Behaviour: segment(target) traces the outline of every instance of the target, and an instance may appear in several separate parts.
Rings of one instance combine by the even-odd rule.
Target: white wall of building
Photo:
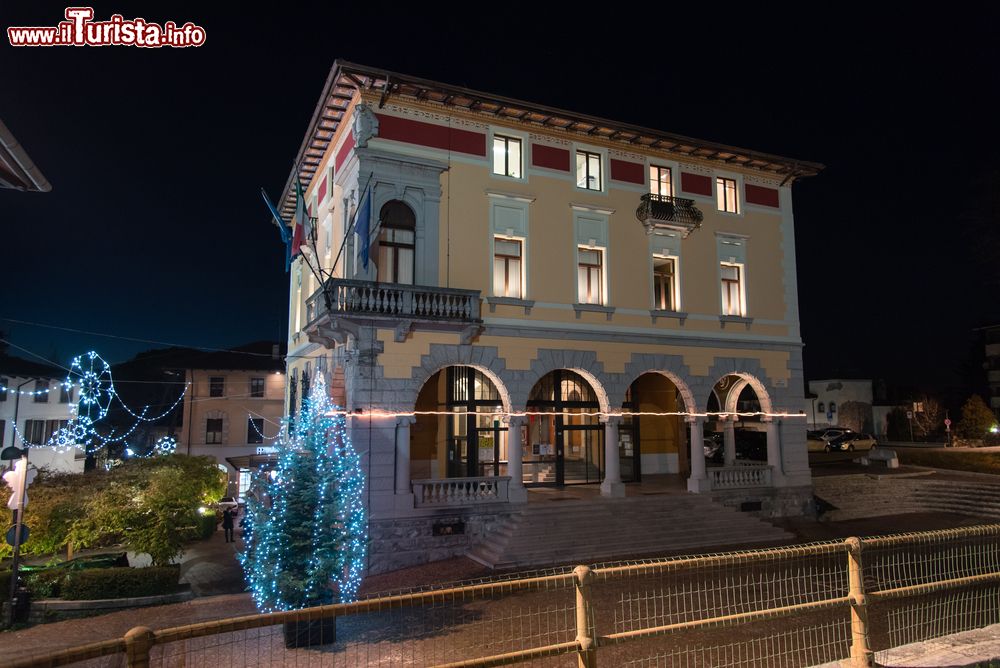
[[[5,397],[0,391],[0,418],[3,434],[2,447],[24,447],[23,437],[27,436],[28,421],[45,421],[45,433],[49,433],[58,426],[56,421],[68,421],[72,418],[74,402],[79,399],[79,388],[74,386],[71,397],[60,392],[61,379],[51,378],[49,382],[50,391],[46,394],[35,395],[39,387],[37,379],[20,376],[0,376],[0,384],[9,388]],[[29,463],[33,466],[63,472],[84,472],[85,459],[82,450],[59,453],[49,447],[29,447]],[[18,386],[21,391],[28,394],[19,394]],[[16,412],[16,431],[14,426]]]
[[[811,427],[815,429],[840,425],[840,407],[849,402],[858,402],[867,404],[870,409],[873,402],[872,380],[863,380],[826,379],[808,381],[809,393],[817,396],[813,399],[807,399],[806,406],[807,419]],[[831,402],[834,406],[831,412]]]

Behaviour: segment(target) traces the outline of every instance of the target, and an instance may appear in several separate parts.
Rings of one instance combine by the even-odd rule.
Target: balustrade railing
[[[333,278],[328,280],[325,287],[329,302],[324,297],[322,289],[310,297],[311,307],[308,312],[314,319],[330,312],[334,315],[356,315],[452,321],[472,323],[480,322],[481,315],[480,291],[467,290]]]
[[[411,482],[416,507],[426,507],[445,506],[452,507],[504,502],[508,501],[509,476],[495,476],[493,477],[480,477],[416,480]]]
[[[771,487],[771,467],[767,465],[757,465],[743,463],[730,467],[712,467],[707,470],[712,490],[718,490]]]

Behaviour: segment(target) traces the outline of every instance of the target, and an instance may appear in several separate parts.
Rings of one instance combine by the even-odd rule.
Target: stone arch
[[[625,387],[629,387],[642,376],[648,374],[656,374],[664,377],[670,381],[677,390],[681,398],[685,412],[697,412],[698,409],[694,394],[685,380],[676,373],[662,369],[651,368],[641,371],[637,374],[628,376],[629,379]],[[621,393],[622,401],[624,401],[624,392]]]
[[[455,363],[444,364],[427,374],[417,389],[416,394],[413,398],[412,405],[415,405],[418,396],[426,382],[436,374],[450,367],[470,367],[484,374],[494,385],[499,393],[504,412],[509,413],[511,409],[510,393],[500,376],[488,368],[479,364],[464,362],[457,362]]]
[[[765,413],[773,413],[773,407],[771,397],[764,384],[758,376],[744,371],[729,371],[716,376],[717,381],[727,376],[735,376],[739,379],[734,382],[732,389],[728,392],[724,406],[720,406],[721,410],[731,413],[735,412],[739,396],[747,385],[751,386],[756,394],[761,407],[761,411]],[[711,391],[714,391],[714,383]]]
[[[537,358],[532,361],[530,372],[525,373],[519,385],[521,390],[518,394],[515,405],[521,410],[525,408],[530,392],[539,381],[552,371],[563,369],[578,373],[589,383],[597,398],[602,413],[611,413],[611,407],[607,387],[611,385],[604,372],[602,364],[596,360],[596,353],[588,351],[539,350]]]
[[[399,389],[397,404],[405,410],[412,409],[416,404],[420,392],[428,380],[437,373],[451,366],[465,366],[474,368],[482,373],[493,382],[500,395],[504,411],[509,414],[514,408],[509,387],[510,379],[506,377],[504,361],[498,357],[496,348],[438,344],[432,344],[430,353],[421,357],[421,365],[412,369],[411,377],[405,389]]]
[[[696,398],[700,393],[702,383],[706,381],[691,374],[681,355],[643,354],[632,354],[622,374],[617,374],[617,383],[614,388],[614,395],[619,406],[624,401],[627,391],[638,378],[647,373],[656,373],[669,379],[677,389],[686,412],[696,412],[703,410]]]

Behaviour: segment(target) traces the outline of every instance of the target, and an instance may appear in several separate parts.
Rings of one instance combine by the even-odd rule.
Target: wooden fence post
[[[126,633],[124,637],[126,649],[126,659],[128,668],[149,668],[150,664],[150,651],[155,643],[153,631],[150,628],[141,626],[133,628]]]
[[[850,537],[845,540],[848,556],[848,577],[849,595],[851,599],[851,667],[856,668],[869,668],[874,666],[874,656],[869,644],[869,628],[868,621],[867,600],[864,589],[862,555],[862,544],[860,539],[856,537]]]
[[[577,635],[576,639],[580,646],[578,653],[578,668],[597,668],[595,631],[592,623],[594,616],[591,608],[590,593],[590,582],[593,576],[591,569],[587,566],[581,565],[574,568],[576,595],[576,619]]]

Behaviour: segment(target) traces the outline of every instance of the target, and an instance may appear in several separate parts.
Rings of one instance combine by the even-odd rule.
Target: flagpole
[[[374,174],[371,174],[363,190],[359,199],[359,207],[355,211],[350,224],[345,234],[337,256],[333,264],[333,269],[337,266],[350,235],[354,228],[357,221],[357,216],[360,210],[360,205],[365,195],[368,191]]]

